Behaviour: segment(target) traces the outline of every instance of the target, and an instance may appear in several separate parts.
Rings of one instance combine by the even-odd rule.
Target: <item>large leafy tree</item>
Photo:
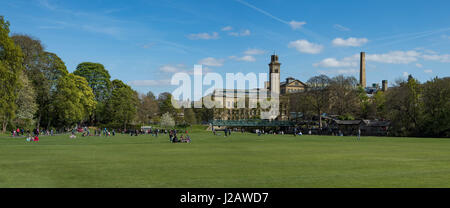
[[[94,109],[96,104],[92,90],[88,85],[88,84],[84,77],[82,77],[72,74],[68,74],[58,80],[57,86],[57,90],[54,96],[53,103],[53,107],[52,111],[56,117],[56,121],[55,125],[59,127],[69,127],[74,124],[79,123],[87,119]]]
[[[50,111],[51,98],[56,90],[57,82],[59,78],[68,74],[68,72],[64,63],[56,54],[44,51],[44,47],[42,45],[40,40],[26,35],[13,35],[12,38],[17,45],[22,49],[24,56],[23,68],[29,79],[32,83],[34,90],[36,94],[35,98],[38,105],[38,109],[36,113],[37,127],[44,126],[48,127],[53,117]]]
[[[161,115],[168,112],[169,113],[173,116],[176,116],[177,112],[177,110],[172,104],[171,98],[172,100],[172,96],[171,94],[167,92],[162,92],[164,93],[160,93],[158,97],[158,103]]]
[[[440,79],[436,77],[432,80],[425,83],[423,87],[423,95],[422,99],[423,103],[423,117],[421,126],[422,131],[420,132],[425,136],[450,137],[450,77]]]
[[[192,124],[197,124],[197,120],[194,110],[191,108],[184,108],[184,120],[185,124],[194,125]]]
[[[17,106],[16,103],[16,89],[21,88],[20,80],[20,76],[22,72],[23,55],[21,51],[20,47],[16,46],[13,41],[9,36],[9,22],[6,21],[3,16],[0,16],[0,121],[2,124],[2,132],[5,132],[8,124],[13,119],[14,119]]]
[[[39,110],[37,112],[37,127],[44,126],[49,127],[54,117],[51,111],[52,106],[52,99],[56,92],[59,79],[69,74],[64,63],[56,54],[48,52],[43,52],[40,57],[39,69],[38,69],[31,73],[37,96],[36,100],[39,106]]]
[[[20,47],[24,56],[23,61],[24,70],[25,70],[28,75],[28,73],[38,71],[41,66],[40,67],[41,60],[40,60],[44,52],[44,48],[41,43],[41,41],[28,35],[20,34],[15,34],[11,36],[11,37],[16,45]]]
[[[83,62],[78,65],[76,69],[73,73],[79,76],[85,77],[89,85],[92,89],[94,93],[96,101],[102,102],[108,98],[110,93],[111,83],[110,79],[111,77],[109,73],[102,64],[98,63],[87,62]]]
[[[20,78],[21,84],[22,82],[22,87],[17,89],[16,92],[18,96],[16,100],[16,104],[17,106],[15,124],[22,127],[27,127],[25,126],[31,127],[34,123],[33,119],[35,114],[38,109],[38,106],[35,99],[36,95],[32,83],[28,79],[28,78],[25,74],[21,74]]]
[[[391,120],[392,129],[391,133],[398,136],[412,136],[420,134],[420,125],[422,114],[422,108],[423,104],[421,102],[422,88],[419,82],[411,76],[410,76],[407,81],[398,81],[398,86],[390,89],[387,94],[386,101],[386,109],[389,113],[388,115],[388,119]]]
[[[107,106],[106,111],[108,117],[109,122],[113,124],[120,124],[125,130],[128,124],[130,124],[136,117],[137,112],[137,108],[139,104],[138,93],[129,86],[119,80],[113,80],[112,84],[113,88],[112,93],[110,97],[107,102]]]
[[[85,77],[89,85],[92,89],[97,103],[96,110],[90,118],[91,122],[102,122],[106,123],[107,115],[105,115],[107,111],[106,106],[107,101],[111,95],[112,89],[112,84],[110,80],[111,77],[109,73],[102,64],[98,63],[87,62],[83,62],[78,65],[76,69],[73,73],[80,76]]]

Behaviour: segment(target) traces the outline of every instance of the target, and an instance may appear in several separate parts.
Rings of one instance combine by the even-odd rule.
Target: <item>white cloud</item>
[[[289,26],[290,24],[291,28],[295,30],[298,29],[303,28],[301,27],[307,23],[303,21],[302,22],[298,22],[293,20],[290,22],[289,21]]]
[[[153,86],[170,85],[170,80],[135,80],[128,83],[129,84],[133,86],[142,87]]]
[[[366,38],[355,38],[351,37],[347,39],[337,38],[332,41],[332,42],[334,46],[349,47],[356,47],[361,46],[367,43],[368,41],[368,39]]]
[[[219,66],[217,67],[223,66],[223,64],[224,60],[222,59],[217,59],[212,57],[208,57],[206,58],[205,58],[199,61],[199,64],[206,66]]]
[[[422,68],[424,66],[422,64],[418,63],[416,63],[415,66],[419,68]]]
[[[331,75],[349,75],[356,74],[360,71],[357,69],[340,69],[338,70],[318,70],[319,75],[320,74]]]
[[[256,60],[253,56],[249,55],[246,55],[242,57],[230,56],[229,58],[234,60],[241,61],[251,62],[255,62]]]
[[[318,63],[313,64],[313,66],[318,67],[323,67],[327,68],[334,67],[354,67],[358,66],[358,60],[357,62],[358,57],[352,56],[354,57],[348,57],[341,60],[338,60],[334,58],[327,58]]]
[[[371,61],[383,63],[396,64],[408,64],[417,61],[421,54],[416,51],[412,50],[410,51],[393,51],[383,54],[366,54],[366,59],[367,61]]]
[[[264,50],[256,49],[249,49],[245,51],[244,54],[249,55],[260,55],[266,53]]]
[[[409,73],[407,72],[403,72],[402,76],[403,74],[403,77],[407,78],[409,75]]]
[[[426,73],[430,73],[434,72],[430,69],[428,69],[423,71]]]
[[[168,73],[174,73],[182,71],[184,67],[184,65],[179,64],[177,65],[164,65],[159,68],[160,71]]]
[[[238,37],[239,36],[249,36],[251,33],[249,29],[246,29],[246,30],[239,32],[232,32],[228,33],[229,35]]]
[[[318,54],[319,53],[323,50],[323,46],[318,44],[310,43],[309,41],[305,40],[297,40],[289,43],[288,47],[291,48],[296,48],[296,50],[302,53],[314,54]]]
[[[216,32],[212,32],[214,33],[209,34],[211,33],[204,33],[192,34],[188,35],[188,38],[192,40],[205,39],[203,40],[217,39],[219,38],[219,34]]]
[[[241,36],[249,36],[251,34],[250,30],[246,29],[247,30],[243,30],[245,31],[241,33]]]
[[[334,28],[341,31],[350,31],[350,29],[339,24],[336,24],[332,26],[334,27]]]
[[[429,55],[431,54],[426,54],[422,56],[423,58],[423,59],[431,61],[438,61],[444,63],[449,63],[450,61],[450,54],[445,54],[439,55],[435,54]]]
[[[224,27],[220,30],[225,31],[230,31],[234,29],[230,26],[225,26],[227,27]]]
[[[415,62],[421,57],[421,53],[414,51],[392,51],[387,53],[381,54],[366,54],[366,61],[376,62],[380,63],[397,64],[407,64]],[[355,55],[343,58],[339,60],[335,58],[328,58],[324,59],[318,63],[314,63],[313,66],[318,67],[332,68],[341,67],[355,67],[359,66],[360,53]],[[421,64],[417,63],[419,64],[415,66],[421,66]]]

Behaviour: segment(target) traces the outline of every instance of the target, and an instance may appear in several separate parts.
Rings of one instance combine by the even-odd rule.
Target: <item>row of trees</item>
[[[126,128],[131,125],[160,123],[163,115],[165,123],[173,123],[186,125],[206,122],[213,119],[213,110],[204,108],[175,109],[171,102],[172,95],[168,92],[160,93],[157,98],[152,92],[140,95],[129,86],[118,79],[112,80],[108,71],[102,64],[88,62],[80,63],[73,73],[69,73],[64,63],[56,54],[46,51],[39,40],[26,35],[9,35],[9,23],[0,16],[0,120],[3,132],[17,127],[26,128],[61,128],[72,127],[77,124]],[[450,136],[450,78],[436,78],[422,84],[411,76],[406,80],[399,80],[386,92],[379,91],[372,96],[368,96],[363,88],[358,87],[357,79],[353,77],[338,76],[331,78],[324,75],[309,78],[307,91],[290,95],[290,112],[300,112],[304,119],[318,118],[322,126],[322,113],[339,115],[341,119],[375,119],[390,120],[392,124],[391,133],[400,136],[431,136],[446,137]]]
[[[46,51],[41,42],[37,39],[27,35],[15,34],[10,36],[9,23],[0,15],[0,120],[2,124],[2,133],[8,129],[23,128],[58,129],[72,127],[77,124],[114,127],[115,128],[126,128],[131,125],[159,122],[161,116],[165,113],[176,119],[177,123],[193,124],[203,117],[202,110],[199,110],[198,118],[193,109],[187,109],[177,110],[171,105],[171,93],[161,93],[157,99],[151,91],[145,95],[140,95],[129,86],[118,79],[112,80],[108,71],[101,63],[81,62],[72,73],[68,71],[64,63],[56,54]],[[184,118],[180,116],[184,112]]]
[[[290,95],[290,112],[299,112],[303,116],[297,119],[313,120],[313,118],[318,118],[320,127],[322,127],[322,116],[324,113],[332,115],[338,115],[340,119],[344,120],[363,119],[372,119],[387,120],[391,121],[390,134],[398,136],[415,136],[450,137],[450,78],[435,78],[422,84],[416,79],[411,76],[406,80],[397,80],[395,84],[385,92],[379,91],[369,96],[362,87],[358,86],[357,78],[351,77],[347,77],[340,75],[332,78],[322,75],[313,77],[308,80],[308,90]]]

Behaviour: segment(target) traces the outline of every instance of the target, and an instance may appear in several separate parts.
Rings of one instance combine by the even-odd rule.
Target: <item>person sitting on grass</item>
[[[173,138],[173,141],[171,142],[175,143],[179,143],[181,141],[177,138],[176,133]]]
[[[184,143],[191,143],[191,140],[189,135],[186,135],[185,140],[184,138]]]
[[[27,136],[26,141],[29,142],[30,142],[34,140],[30,133],[28,133]]]
[[[36,135],[33,140],[35,142],[39,142],[39,137]]]
[[[73,130],[70,137],[72,139],[76,138],[75,133]]]

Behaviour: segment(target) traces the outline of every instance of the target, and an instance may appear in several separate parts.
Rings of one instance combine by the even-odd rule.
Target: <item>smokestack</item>
[[[364,89],[366,86],[366,79],[365,62],[365,52],[361,52],[360,57],[360,87],[361,85]]]
[[[382,91],[387,91],[388,87],[388,81],[386,80],[382,80]]]

